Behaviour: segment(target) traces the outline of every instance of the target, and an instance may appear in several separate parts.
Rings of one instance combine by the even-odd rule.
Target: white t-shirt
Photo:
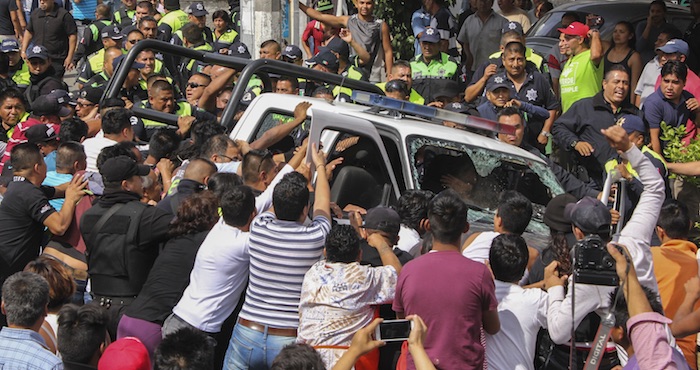
[[[472,242],[462,253],[466,257],[478,262],[484,263],[485,261],[489,259],[489,253],[493,239],[501,233],[494,232],[481,232]]]
[[[106,147],[112,146],[117,144],[117,142],[100,135],[92,138],[86,139],[83,143],[84,148],[87,160],[87,166],[86,171],[92,172],[99,173],[96,162],[99,154],[102,149]]]
[[[228,225],[220,218],[218,222],[209,233],[198,251],[193,269],[190,276],[190,284],[185,290],[182,297],[173,310],[176,315],[195,327],[206,332],[215,333],[219,332],[223,323],[236,307],[248,280],[249,266],[250,259],[248,241],[249,233]]]
[[[546,328],[547,324],[546,316],[548,305],[548,294],[540,289],[525,289],[515,284],[495,280],[495,291],[498,302],[498,311],[501,329],[497,334],[493,335],[486,334],[486,358],[490,368],[497,369],[530,370],[534,369],[533,361],[535,354],[537,334],[541,327]]]
[[[422,244],[422,240],[418,232],[413,229],[402,224],[398,235],[399,236],[399,240],[396,247],[411,255],[415,258],[419,256],[421,250]]]

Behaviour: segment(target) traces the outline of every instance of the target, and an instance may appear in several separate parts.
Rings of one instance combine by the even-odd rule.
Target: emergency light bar
[[[352,98],[355,102],[380,108],[399,112],[408,115],[419,116],[430,120],[440,124],[444,121],[449,121],[466,128],[489,131],[502,134],[515,135],[515,127],[482,118],[428,106],[411,103],[407,101],[399,100],[376,94],[354,90],[352,94]]]

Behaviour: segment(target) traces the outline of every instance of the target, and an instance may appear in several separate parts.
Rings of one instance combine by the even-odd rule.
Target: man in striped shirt
[[[295,341],[299,324],[299,305],[302,282],[306,271],[321,258],[326,236],[331,229],[330,206],[330,190],[325,169],[325,159],[320,151],[313,150],[313,165],[318,173],[315,189],[313,220],[307,222],[309,195],[306,178],[298,172],[289,173],[273,188],[273,212],[264,212],[253,221],[250,228],[249,246],[250,252],[250,276],[244,304],[230,341],[225,359],[226,369],[268,369],[274,359],[284,346]]]

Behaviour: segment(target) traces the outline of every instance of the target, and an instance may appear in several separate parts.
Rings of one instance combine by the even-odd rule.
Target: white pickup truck
[[[504,129],[497,123],[435,108],[415,105],[386,98],[371,84],[348,81],[347,86],[356,90],[356,104],[265,92],[253,100],[238,121],[233,124],[232,117],[244,92],[246,81],[255,73],[260,76],[281,66],[285,73],[303,77],[324,79],[333,83],[345,83],[341,77],[273,61],[248,61],[225,56],[193,55],[194,51],[152,41],[141,41],[127,57],[127,63],[138,47],[162,48],[208,59],[210,63],[222,64],[242,69],[237,86],[223,115],[222,124],[228,124],[231,138],[251,142],[261,137],[265,131],[292,117],[296,105],[303,101],[311,101],[307,121],[299,127],[309,134],[310,143],[321,143],[329,158],[343,157],[343,163],[336,168],[331,184],[332,200],[342,207],[351,203],[365,208],[393,204],[406,189],[425,189],[438,192],[449,186],[456,189],[470,207],[469,220],[473,231],[491,231],[499,194],[504,190],[517,190],[529,198],[534,206],[533,218],[524,236],[530,245],[540,250],[546,245],[549,234],[548,227],[542,223],[544,209],[549,199],[564,192],[551,170],[541,158],[519,148],[473,132],[469,128],[496,131]],[[117,97],[123,73],[119,67],[107,90],[105,97]],[[173,118],[163,113],[134,109],[135,114],[174,123]],[[453,128],[442,125],[443,120],[466,124],[468,130]]]

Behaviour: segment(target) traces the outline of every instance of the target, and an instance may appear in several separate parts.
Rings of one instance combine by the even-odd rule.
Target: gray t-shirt
[[[470,69],[473,71],[479,66],[487,61],[490,55],[500,50],[499,49],[502,28],[509,21],[497,13],[493,12],[483,23],[477,13],[470,15],[465,21],[458,35],[457,39],[460,43],[469,45],[469,49],[473,57],[473,62]]]
[[[367,22],[362,20],[355,14],[350,17],[347,22],[347,26],[356,41],[365,48],[370,55],[371,64],[360,67],[369,78],[371,82],[379,82],[381,78],[381,67],[383,59],[383,54],[381,31],[383,20],[375,18],[372,22]],[[378,58],[378,54],[382,56]]]

